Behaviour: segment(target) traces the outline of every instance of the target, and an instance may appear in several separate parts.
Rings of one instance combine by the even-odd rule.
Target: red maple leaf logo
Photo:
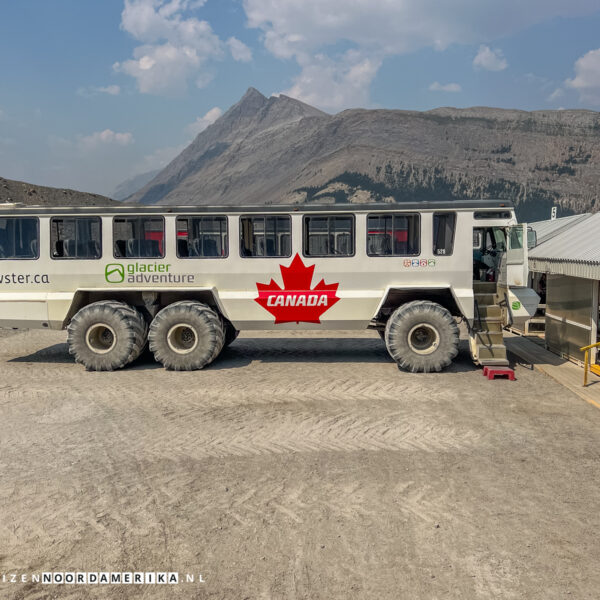
[[[336,295],[339,283],[325,285],[324,278],[312,289],[311,285],[315,265],[306,267],[297,253],[288,268],[280,264],[280,268],[284,285],[282,289],[272,278],[269,284],[256,283],[259,296],[254,300],[275,317],[275,324],[295,322],[320,323],[320,316],[340,300]]]

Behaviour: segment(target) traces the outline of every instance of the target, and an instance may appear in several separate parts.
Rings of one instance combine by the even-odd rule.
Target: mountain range
[[[107,206],[120,204],[113,199],[97,194],[68,189],[48,187],[0,177],[0,203],[11,203],[40,206]]]
[[[154,178],[159,173],[161,169],[156,169],[151,171],[139,174],[127,179],[118,185],[109,196],[115,200],[121,201],[125,200],[136,192]]]
[[[213,124],[199,134],[187,148],[139,190],[127,198],[128,202],[175,205],[238,205],[352,202],[394,202],[468,198],[502,198],[515,202],[519,219],[532,221],[549,217],[551,205],[559,205],[561,215],[600,210],[600,113],[586,110],[526,111],[479,107],[462,109],[442,108],[426,111],[352,109],[331,115],[285,95],[267,98],[251,87],[242,98]]]

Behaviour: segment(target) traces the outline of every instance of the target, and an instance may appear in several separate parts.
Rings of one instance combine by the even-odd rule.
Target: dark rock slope
[[[119,203],[105,196],[68,189],[56,188],[41,186],[19,181],[11,180],[0,177],[0,203],[16,203],[28,205],[53,206],[95,206],[118,205]]]

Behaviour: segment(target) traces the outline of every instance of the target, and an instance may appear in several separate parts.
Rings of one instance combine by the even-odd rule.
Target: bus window
[[[304,216],[304,247],[303,251],[305,256],[352,256],[354,252],[354,219],[352,215],[342,215],[314,216]]]
[[[453,250],[456,222],[456,213],[434,213],[433,218],[433,253],[437,256],[452,256]]]
[[[51,219],[50,231],[51,257],[55,259],[101,259],[101,219],[97,217],[59,217]]]
[[[199,217],[191,216],[177,217],[177,257],[182,258],[226,258],[228,254],[227,218],[223,216],[205,216]]]
[[[245,257],[291,257],[291,216],[268,216],[258,215],[240,218],[240,256]]]
[[[491,228],[491,247],[495,250],[499,252],[506,252],[506,238],[504,229],[500,227]]]
[[[8,217],[0,219],[0,259],[37,259],[39,256],[39,222],[37,218],[31,217]]]
[[[164,258],[164,219],[160,217],[113,217],[113,241],[115,258]]]
[[[487,219],[510,219],[511,215],[510,211],[487,211],[483,212],[481,211],[477,212],[477,210],[474,214],[474,219],[478,220]]]
[[[372,256],[414,256],[420,253],[420,220],[419,215],[398,213],[400,214],[381,213],[369,215],[367,219],[367,255]]]

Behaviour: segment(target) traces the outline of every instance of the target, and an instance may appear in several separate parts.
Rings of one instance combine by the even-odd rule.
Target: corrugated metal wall
[[[598,286],[598,282],[593,280],[554,274],[548,274],[547,279],[545,337],[547,347],[552,351],[573,359],[583,361],[584,355],[578,348],[596,342],[592,337],[593,331],[592,322],[594,311],[598,310],[593,286]]]

